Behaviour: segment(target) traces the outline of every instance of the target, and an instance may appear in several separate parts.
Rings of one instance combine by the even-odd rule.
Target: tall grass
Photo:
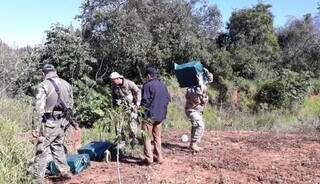
[[[0,105],[1,103],[0,112],[0,183],[31,183],[31,179],[26,175],[27,171],[27,164],[28,160],[32,157],[33,153],[33,146],[28,140],[28,134],[27,132],[31,126],[31,115],[32,109],[29,103],[21,102],[5,97],[0,97]]]
[[[308,132],[316,130],[316,127],[320,127],[319,115],[320,113],[320,96],[313,96],[311,97],[307,97],[304,101],[295,111],[291,111],[284,109],[269,111],[264,111],[257,113],[246,111],[243,112],[224,108],[220,108],[216,106],[208,105],[205,110],[203,116],[207,129],[232,130],[274,131],[281,132],[308,131]],[[169,104],[167,119],[165,125],[166,128],[188,128],[191,126],[184,112],[185,98],[184,100],[185,90],[180,88],[179,87],[175,79],[168,79],[167,84],[173,99],[170,105]],[[209,88],[210,99],[217,97],[217,93],[213,88]],[[245,102],[244,106],[248,106],[246,102],[239,101],[242,107]],[[248,102],[249,106],[253,102]]]

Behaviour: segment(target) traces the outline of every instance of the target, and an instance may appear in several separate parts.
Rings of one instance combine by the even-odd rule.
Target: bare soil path
[[[206,131],[202,143],[204,151],[194,154],[188,148],[188,143],[184,143],[180,141],[180,137],[185,133],[189,135],[189,130],[169,130],[163,133],[163,149],[165,161],[162,165],[157,164],[149,166],[143,166],[136,163],[140,160],[133,158],[128,158],[120,164],[122,183],[126,184],[155,183],[252,183],[313,183],[320,183],[320,135],[316,136],[310,136],[302,134],[279,134],[271,132],[231,131]],[[117,166],[116,162],[106,163],[92,162],[91,167],[85,171],[73,177],[72,179],[64,183],[73,184],[87,183],[91,184],[118,183]]]

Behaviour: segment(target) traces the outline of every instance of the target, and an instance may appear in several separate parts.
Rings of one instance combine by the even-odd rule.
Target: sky
[[[50,29],[51,25],[58,22],[64,25],[68,25],[72,24],[75,27],[79,27],[79,22],[75,20],[75,16],[80,13],[80,6],[83,0],[0,0],[0,39],[4,42],[15,48],[29,45],[32,46],[43,43],[45,38],[45,31]],[[317,4],[320,0],[264,0],[262,1],[272,5],[271,10],[275,17],[274,22],[274,26],[278,27],[286,24],[287,20],[293,17],[298,17],[298,18],[307,13],[317,13]],[[248,8],[256,4],[259,0],[209,0],[209,4],[216,4],[222,13],[224,25],[227,22],[232,12],[237,9]]]

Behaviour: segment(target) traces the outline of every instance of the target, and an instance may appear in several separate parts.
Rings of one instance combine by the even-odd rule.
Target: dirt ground
[[[128,158],[120,163],[121,182],[125,184],[158,183],[234,183],[320,183],[320,132],[318,136],[309,136],[302,134],[280,134],[268,132],[234,131],[206,131],[201,145],[204,147],[204,151],[197,153],[192,153],[188,148],[189,143],[180,141],[181,135],[186,134],[190,135],[188,130],[170,130],[163,133],[163,149],[165,161],[162,165],[157,164],[149,166],[143,166],[138,164],[139,158]],[[114,183],[118,183],[117,162],[106,163],[92,162],[90,168],[78,175],[74,175],[72,179],[63,183],[73,184],[86,183],[91,184]]]

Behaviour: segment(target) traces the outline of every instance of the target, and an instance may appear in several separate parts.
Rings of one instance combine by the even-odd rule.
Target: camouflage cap
[[[51,64],[45,64],[42,69],[42,71],[46,73],[52,71],[56,71],[55,67]]]

